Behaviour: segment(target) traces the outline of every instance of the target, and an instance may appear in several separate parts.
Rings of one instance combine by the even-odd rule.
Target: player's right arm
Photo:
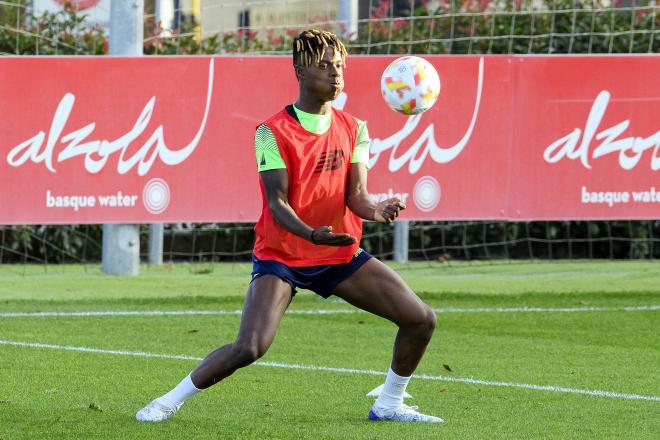
[[[405,205],[397,198],[388,199],[377,203],[373,201],[367,189],[367,174],[369,158],[369,151],[370,141],[366,123],[360,120],[356,119],[358,126],[358,136],[350,166],[346,190],[347,195],[346,200],[347,206],[359,217],[366,220],[382,222],[383,223],[392,223],[398,216],[400,210],[405,209]]]
[[[356,238],[346,234],[334,234],[331,227],[325,226],[315,229],[303,222],[289,203],[288,196],[289,179],[285,164],[281,157],[276,141],[268,126],[262,125],[257,130],[255,137],[255,147],[260,174],[263,185],[268,206],[276,222],[290,232],[316,244],[321,245],[339,246],[350,245],[356,242]]]

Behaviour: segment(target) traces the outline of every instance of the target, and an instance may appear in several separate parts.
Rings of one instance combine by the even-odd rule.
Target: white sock
[[[374,405],[378,408],[386,410],[399,407],[403,402],[403,397],[408,383],[411,377],[405,377],[397,375],[390,367],[387,376],[386,381],[380,394]]]
[[[193,383],[191,379],[191,375],[189,374],[174,388],[169,392],[161,397],[160,399],[165,400],[166,403],[174,408],[178,407],[180,405],[186,400],[201,391],[203,389],[198,389]]]

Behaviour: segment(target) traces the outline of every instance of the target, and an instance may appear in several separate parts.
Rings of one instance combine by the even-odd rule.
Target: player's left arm
[[[347,182],[346,195],[346,205],[357,215],[366,220],[376,221],[386,223],[391,223],[397,218],[400,210],[405,209],[405,205],[397,198],[388,199],[378,203],[374,202],[370,196],[367,189],[367,174],[369,158],[369,149],[370,141],[366,123],[357,119],[358,129],[356,143],[351,161]]]
[[[376,203],[370,196],[367,189],[367,169],[365,164],[361,163],[351,163],[347,183],[346,202],[347,206],[358,216],[363,219],[385,223],[392,223],[398,216],[400,211],[407,207],[397,198],[392,198]]]

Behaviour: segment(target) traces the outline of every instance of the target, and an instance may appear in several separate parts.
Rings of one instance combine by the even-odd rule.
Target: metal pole
[[[357,39],[358,25],[358,0],[338,0],[338,34],[343,38],[350,41]]]
[[[173,0],[155,0],[155,22],[160,23],[160,27],[164,30],[162,30],[161,35],[167,36],[171,36],[171,31],[174,27],[175,9]]]
[[[144,0],[111,0],[110,21],[109,50],[109,55],[134,56],[139,56],[143,55],[143,30]]]
[[[110,17],[109,54],[124,56],[141,56],[143,52],[143,27],[144,5],[143,0],[111,0]],[[102,269],[106,274],[121,275],[135,275],[139,274],[140,250],[139,225],[113,224],[104,224],[103,228]]]
[[[158,223],[154,224],[149,224],[149,235],[148,256],[148,260],[149,264],[162,265],[163,261],[163,248],[164,226],[162,223]]]
[[[399,263],[408,263],[409,238],[409,220],[398,220],[394,225],[393,260]]]
[[[103,224],[102,254],[102,271],[107,274],[114,275],[134,276],[139,274],[139,250],[140,246],[139,237],[139,225],[115,224]]]
[[[163,260],[162,257],[164,234],[164,225],[160,223],[149,224],[148,247],[148,260],[149,264],[158,265],[162,265]],[[155,0],[155,21],[160,24],[161,28],[166,29],[161,33],[170,36],[173,23],[174,9],[172,0]]]

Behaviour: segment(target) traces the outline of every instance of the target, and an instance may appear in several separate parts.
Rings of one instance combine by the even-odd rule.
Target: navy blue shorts
[[[295,295],[297,288],[310,290],[324,298],[328,298],[335,287],[348,278],[373,256],[361,249],[359,249],[350,262],[343,264],[327,265],[304,267],[291,267],[277,261],[271,260],[259,260],[253,255],[252,259],[253,263],[252,280],[267,274],[275,275],[290,284],[292,289],[292,295]]]

